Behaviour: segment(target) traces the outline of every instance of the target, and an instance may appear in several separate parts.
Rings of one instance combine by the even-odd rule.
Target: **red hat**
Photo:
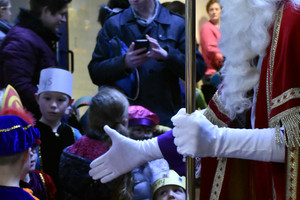
[[[129,106],[128,114],[129,122],[129,126],[139,126],[137,125],[151,126],[158,125],[159,121],[159,119],[157,115],[144,107],[139,105],[131,105],[133,106]]]

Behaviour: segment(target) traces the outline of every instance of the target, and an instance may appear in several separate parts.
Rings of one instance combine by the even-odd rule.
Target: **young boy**
[[[140,200],[151,199],[151,185],[154,181],[154,177],[157,177],[157,174],[161,174],[164,171],[169,171],[169,166],[166,160],[162,159],[156,159],[158,160],[151,161],[146,163],[131,171],[133,184],[133,196],[132,200]],[[148,139],[152,138],[154,133],[158,130],[155,129],[159,122],[159,117],[154,113],[142,106],[138,105],[130,105],[128,111],[128,126],[130,138],[137,140],[141,140]]]
[[[180,200],[185,200],[185,177],[183,176],[180,177],[174,170],[170,170],[161,174],[157,179],[152,185],[151,187],[153,200],[165,200],[169,199]]]
[[[73,101],[72,96],[72,88],[73,78],[71,72],[57,68],[48,68],[41,71],[37,94],[36,95],[36,99],[39,105],[42,116],[37,122],[35,127],[39,129],[41,133],[41,139],[42,143],[38,151],[39,155],[36,169],[44,172],[48,174],[52,177],[57,189],[57,196],[59,200],[62,193],[60,190],[61,187],[59,182],[58,173],[60,156],[64,148],[73,144],[81,135],[79,131],[65,123],[62,119],[66,109],[70,106]]]
[[[29,168],[27,168],[23,169],[23,173],[22,174],[20,183],[20,187],[24,188],[28,188],[32,190],[34,196],[35,196],[41,200],[56,200],[55,196],[56,192],[56,188],[52,179],[49,175],[43,172],[36,170],[35,169],[37,158],[37,151],[38,147],[34,145],[31,149],[29,159],[30,164]]]
[[[34,200],[38,199],[31,195],[32,190],[25,190],[19,187],[19,183],[23,169],[28,168],[30,164],[29,159],[30,152],[32,147],[39,139],[40,135],[38,130],[26,122],[21,118],[17,116],[13,115],[4,115],[0,117],[0,182],[0,196],[2,200]]]

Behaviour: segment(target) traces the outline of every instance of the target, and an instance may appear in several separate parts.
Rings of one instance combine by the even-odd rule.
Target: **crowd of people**
[[[100,199],[123,200],[162,200],[171,198],[179,200],[188,199],[185,189],[185,156],[197,158],[197,175],[200,179],[200,199],[279,199],[300,199],[299,180],[300,136],[299,122],[300,86],[297,80],[299,39],[300,0],[250,0],[246,1],[224,0],[208,0],[206,9],[210,20],[200,28],[200,53],[196,48],[196,80],[208,84],[216,83],[213,94],[206,97],[205,108],[187,114],[183,102],[184,91],[182,83],[185,78],[185,24],[183,4],[176,1],[162,5],[158,0],[128,0],[123,3],[112,1],[102,8],[101,26],[91,60],[87,67],[93,83],[99,86],[97,93],[89,100],[85,128],[78,130],[67,120],[73,105],[73,73],[59,67],[56,58],[56,43],[59,39],[57,30],[66,19],[68,5],[72,0],[30,0],[30,9],[21,9],[15,25],[10,24],[11,0],[0,0],[0,38],[0,162],[0,199],[53,200],[87,200]],[[214,83],[216,73],[220,79]]]

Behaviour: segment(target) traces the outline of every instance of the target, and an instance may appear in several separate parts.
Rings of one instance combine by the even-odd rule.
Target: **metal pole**
[[[195,52],[196,48],[195,33],[195,0],[186,0],[185,14],[186,34],[186,46],[185,44],[186,49],[185,54],[186,58],[185,62],[186,66],[186,72],[185,79],[186,89],[185,87],[186,95],[186,110],[188,114],[192,113],[195,109],[195,96],[196,74],[196,66],[195,57],[196,53]],[[186,157],[186,184],[187,198],[185,199],[191,200],[195,200],[195,159],[190,157]]]

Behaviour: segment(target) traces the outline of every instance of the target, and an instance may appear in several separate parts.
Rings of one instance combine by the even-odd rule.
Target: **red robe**
[[[200,200],[213,199],[256,199],[261,200],[274,199],[274,190],[277,200],[300,198],[300,188],[298,184],[299,176],[299,142],[300,129],[299,131],[300,117],[299,111],[300,103],[300,82],[298,77],[300,73],[300,55],[296,55],[300,53],[300,10],[294,9],[290,2],[284,2],[284,5],[278,10],[276,19],[272,33],[272,40],[268,49],[268,53],[265,57],[262,66],[256,105],[255,128],[274,128],[278,131],[280,126],[284,126],[288,148],[286,148],[286,160],[285,164],[235,159],[222,159],[221,161],[211,158],[206,158],[202,159],[200,194]],[[218,101],[216,95],[210,103],[206,115],[212,122],[221,126],[230,126],[231,122]],[[210,170],[213,168],[217,170]]]

